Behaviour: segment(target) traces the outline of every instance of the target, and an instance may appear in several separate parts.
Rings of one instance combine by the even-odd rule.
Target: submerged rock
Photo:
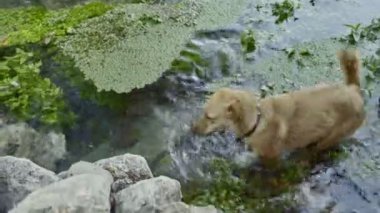
[[[116,194],[115,198],[116,204],[115,209],[116,213],[125,213],[123,212],[133,213],[156,212],[162,207],[172,203],[181,201],[182,196],[180,188],[180,183],[176,180],[163,176],[152,178],[153,179],[144,180],[132,185]]]
[[[60,133],[50,132],[47,134],[43,134],[38,132],[24,123],[17,123],[0,127],[0,156],[11,155],[18,157],[22,157],[27,158],[31,160],[37,164],[50,170],[56,170],[56,164],[59,160],[63,159],[66,152],[66,145],[65,136]]]
[[[54,173],[43,168],[26,159],[11,157],[13,156],[7,156],[3,157],[0,157],[0,212],[6,212],[12,208],[29,194],[35,190],[59,180],[59,179]]]
[[[77,175],[55,183],[35,191],[28,196],[12,210],[9,213],[23,213],[27,212],[40,213],[54,213],[59,212],[72,213],[76,212],[87,213],[103,213],[110,212],[110,203],[109,199],[110,193],[110,187],[111,183],[109,179],[101,175],[93,174],[84,174],[80,175]]]
[[[137,182],[141,180],[148,179],[153,177],[152,173],[144,157],[138,155],[127,154],[100,160],[94,163],[94,164],[99,166],[111,173],[114,179],[114,183],[112,185],[112,191],[117,192],[127,187],[132,184]]]

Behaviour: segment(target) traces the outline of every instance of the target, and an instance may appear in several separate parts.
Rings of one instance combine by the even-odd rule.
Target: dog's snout
[[[194,121],[191,125],[191,130],[193,133],[197,133],[198,132],[198,128],[196,123]]]

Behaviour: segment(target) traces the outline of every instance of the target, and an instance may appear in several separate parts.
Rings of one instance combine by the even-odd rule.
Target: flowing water
[[[269,4],[275,1],[250,0],[249,5],[238,20],[231,20],[231,25],[196,33],[190,43],[197,47],[197,52],[208,62],[207,71],[208,80],[203,80],[193,75],[174,74],[169,72],[154,84],[120,97],[129,105],[124,110],[117,111],[80,99],[78,91],[58,76],[50,76],[52,71],[61,69],[60,65],[50,61],[44,64],[44,73],[64,89],[67,98],[76,113],[80,116],[76,125],[65,132],[70,153],[66,162],[62,162],[61,169],[65,169],[71,163],[78,160],[92,161],[128,152],[144,156],[148,161],[155,175],[164,174],[178,179],[185,184],[195,179],[206,178],[210,175],[206,165],[215,157],[221,157],[237,163],[244,163],[245,156],[249,154],[245,150],[244,145],[237,142],[232,133],[217,134],[207,137],[195,137],[189,131],[189,126],[199,113],[206,98],[212,91],[223,86],[235,87],[259,92],[262,87],[272,82],[278,89],[293,89],[323,81],[340,81],[340,76],[330,72],[337,68],[334,53],[339,46],[331,38],[345,36],[348,32],[344,24],[362,23],[364,25],[369,24],[372,19],[379,18],[380,0],[329,0],[301,1],[301,8],[296,11],[295,18],[281,25],[275,25]],[[378,97],[376,93],[367,101],[368,121],[354,136],[357,142],[346,146],[348,157],[334,164],[318,164],[304,180],[298,184],[299,206],[299,211],[314,212],[321,208],[334,207],[334,212],[380,212],[380,182],[379,178],[380,164],[380,123],[378,117]],[[312,57],[318,58],[315,63],[308,64],[306,59],[306,74],[303,68],[295,68],[286,61],[286,55],[282,50],[289,47],[306,48],[312,51]],[[254,29],[258,42],[258,49],[255,53],[245,56],[241,50],[240,39],[241,32],[248,28]],[[370,54],[380,46],[379,42],[360,47],[364,54]]]

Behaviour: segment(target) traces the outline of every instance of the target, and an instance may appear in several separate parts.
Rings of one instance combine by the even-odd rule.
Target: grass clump
[[[298,2],[291,0],[284,0],[283,2],[279,3],[277,2],[272,5],[272,15],[277,17],[275,21],[276,24],[280,24],[292,17],[294,17],[295,10],[299,8],[300,8],[300,4]]]
[[[41,61],[35,59],[33,53],[24,51],[20,49],[16,49],[16,54],[9,57],[5,57],[0,60],[0,103],[14,115],[19,119],[30,121],[36,121],[43,124],[54,125],[62,125],[71,123],[75,116],[68,110],[63,99],[62,91],[52,83],[49,79],[41,77],[39,73],[41,65]]]
[[[243,32],[241,36],[241,44],[243,48],[244,53],[250,53],[255,51],[256,49],[256,41],[255,36],[253,30],[247,30]]]

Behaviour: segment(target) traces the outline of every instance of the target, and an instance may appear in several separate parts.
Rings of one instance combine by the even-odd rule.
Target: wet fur
[[[257,105],[259,103],[262,115],[255,132],[245,139],[251,149],[257,152],[262,158],[277,159],[284,150],[289,151],[315,144],[318,151],[324,150],[337,144],[347,137],[353,134],[363,123],[365,116],[363,107],[364,103],[360,91],[360,81],[359,76],[360,60],[358,51],[341,51],[337,54],[340,61],[341,69],[345,75],[345,84],[333,85],[322,84],[317,86],[266,98],[259,101],[254,94],[247,91],[225,88],[219,90],[212,95],[205,105],[204,113],[201,117],[193,126],[193,131],[200,134],[207,134],[224,129],[232,129],[240,138],[255,125],[257,117]]]

